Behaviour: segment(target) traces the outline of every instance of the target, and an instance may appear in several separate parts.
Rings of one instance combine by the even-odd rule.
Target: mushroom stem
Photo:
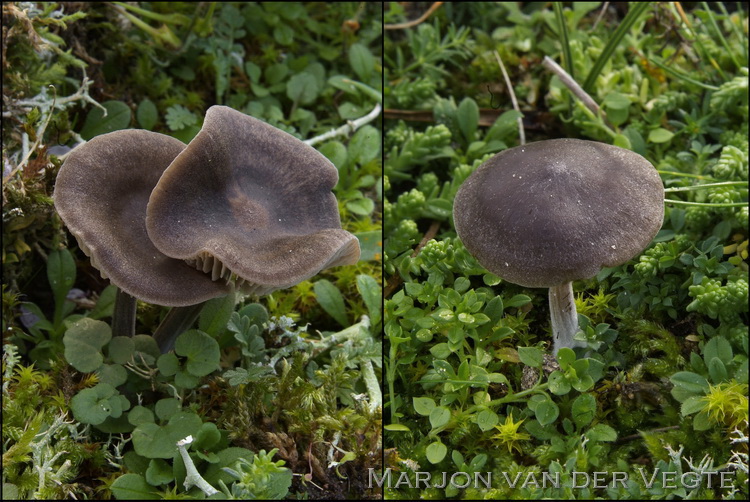
[[[173,307],[167,314],[153,335],[162,353],[166,353],[173,349],[176,338],[191,327],[198,317],[206,301],[197,304],[183,307]]]
[[[585,343],[574,340],[574,336],[578,329],[578,324],[577,313],[574,300],[572,282],[567,282],[560,285],[554,286],[549,288],[549,299],[552,330],[554,342],[554,353],[556,356],[560,348],[566,347],[570,348],[579,347],[586,347]]]
[[[112,330],[113,336],[120,336],[133,337],[135,333],[136,312],[137,302],[136,298],[123,291],[122,289],[118,288],[117,291],[112,319]]]

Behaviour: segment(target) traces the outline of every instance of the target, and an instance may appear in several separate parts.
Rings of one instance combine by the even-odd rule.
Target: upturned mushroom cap
[[[641,252],[651,241],[661,227],[663,216],[663,185],[657,172],[645,158],[631,151],[602,143],[575,139],[555,139],[528,144],[503,151],[482,164],[463,184],[456,195],[453,212],[457,233],[466,247],[484,267],[501,278],[526,287],[549,287],[594,276],[604,267],[618,266]]]
[[[331,191],[338,179],[337,170],[323,155],[294,137],[261,121],[227,107],[213,106],[208,111],[201,131],[167,169],[152,194],[147,208],[147,229],[152,241],[166,255],[186,261],[204,272],[211,272],[214,280],[233,281],[247,293],[263,294],[294,285],[329,267],[356,263],[359,257],[359,245],[356,237],[341,229],[337,203]]]
[[[98,136],[71,151],[58,174],[53,198],[57,211],[86,254],[102,275],[128,294],[147,302],[167,306],[187,306],[226,294],[230,291],[226,285],[215,283],[211,278],[180,261],[166,256],[153,245],[146,231],[146,208],[150,194],[165,169],[185,147],[183,143],[169,136],[142,130],[122,130]]]

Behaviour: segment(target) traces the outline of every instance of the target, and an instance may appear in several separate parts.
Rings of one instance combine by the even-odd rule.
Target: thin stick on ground
[[[588,93],[561,67],[553,60],[546,55],[542,64],[546,68],[556,74],[563,84],[593,113],[602,117],[606,124],[611,129],[612,127],[607,120],[605,113]]]
[[[366,115],[348,123],[336,129],[304,141],[307,144],[311,146],[337,136],[345,136],[354,132],[359,128],[374,120],[380,113],[382,109],[381,105],[377,103],[374,109]]]
[[[497,50],[495,50],[494,54],[497,60],[504,78],[510,97],[514,109],[520,114],[522,114],[519,107],[513,87],[508,74],[501,58]],[[520,145],[525,145],[525,133],[522,116],[518,116],[517,120],[519,131],[519,141]]]
[[[428,10],[421,16],[417,19],[410,21],[402,23],[394,24],[385,24],[383,29],[390,30],[401,29],[405,29],[410,28],[419,24],[423,22],[436,10],[445,2],[434,2]]]

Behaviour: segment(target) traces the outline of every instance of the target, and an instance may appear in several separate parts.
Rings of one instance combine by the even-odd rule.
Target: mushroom
[[[316,150],[283,131],[228,107],[214,105],[208,111],[201,131],[168,167],[151,194],[147,209],[146,227],[151,240],[162,253],[190,264],[218,281],[233,283],[246,293],[263,294],[294,285],[329,267],[356,263],[359,257],[359,245],[356,237],[341,229],[337,202],[331,190],[338,181],[338,173],[334,165]]]
[[[641,252],[651,241],[661,227],[663,218],[663,185],[657,172],[646,159],[632,151],[598,142],[573,139],[555,139],[528,144],[502,151],[478,167],[457,192],[453,211],[456,231],[469,252],[487,269],[504,280],[526,287],[548,287],[555,355],[563,347],[580,347],[586,345],[574,339],[578,324],[571,281],[593,277],[603,268],[622,264]]]
[[[57,211],[93,265],[121,291],[132,297],[129,302],[119,293],[117,302],[129,305],[120,312],[133,312],[125,315],[128,327],[114,330],[116,334],[131,331],[134,321],[135,298],[165,306],[188,306],[198,304],[212,298],[228,294],[231,289],[189,266],[181,260],[168,257],[159,251],[150,240],[146,231],[146,209],[149,197],[165,169],[186,146],[180,141],[165,135],[142,130],[122,130],[98,136],[71,152],[58,173],[53,197]],[[114,316],[113,324],[118,323],[118,316]]]

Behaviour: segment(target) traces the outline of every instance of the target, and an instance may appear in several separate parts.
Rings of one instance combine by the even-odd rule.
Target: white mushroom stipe
[[[572,282],[568,282],[561,285],[555,286],[549,288],[549,298],[551,325],[553,335],[554,345],[553,349],[555,354],[563,347],[586,347],[585,343],[580,341],[574,340],[574,336],[578,329],[578,322],[572,286]]]

